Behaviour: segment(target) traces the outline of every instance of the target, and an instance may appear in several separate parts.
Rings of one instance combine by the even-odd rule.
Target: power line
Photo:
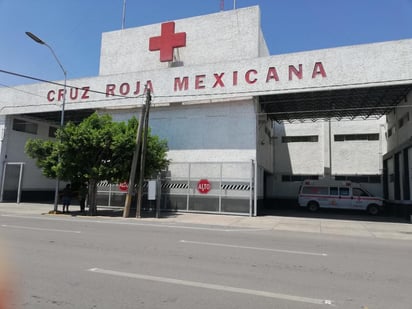
[[[64,84],[52,81],[39,78],[14,72],[3,70],[0,69],[0,73],[2,73],[20,77],[28,79],[42,82],[55,85],[64,87]],[[122,98],[137,98],[142,97],[145,95],[140,95],[132,97],[123,95],[111,94],[111,96]],[[87,91],[94,93],[106,95],[108,94],[106,92],[90,89]],[[74,86],[66,85],[67,88],[76,89],[80,90],[81,88]],[[7,86],[8,87],[17,90],[16,88]]]
[[[36,96],[43,98],[43,96],[23,90],[17,88],[1,83],[0,82],[0,86],[11,89],[17,91],[31,95]]]

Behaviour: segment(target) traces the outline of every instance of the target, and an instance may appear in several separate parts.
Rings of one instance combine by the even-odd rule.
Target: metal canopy
[[[65,124],[70,121],[76,123],[80,123],[84,119],[88,117],[96,111],[92,109],[82,109],[80,110],[66,110],[64,113],[64,122]],[[45,112],[37,113],[23,114],[22,116],[43,121],[44,121],[58,125],[60,125],[61,111],[55,112]]]
[[[378,119],[389,112],[397,106],[402,100],[406,100],[407,95],[412,89],[412,84],[399,85],[346,89],[308,92],[294,93],[264,96],[260,96],[259,100],[263,112],[267,114],[268,118],[280,123],[285,122],[292,122],[297,120],[302,122],[333,119],[342,120],[361,118],[365,119],[372,118]]]

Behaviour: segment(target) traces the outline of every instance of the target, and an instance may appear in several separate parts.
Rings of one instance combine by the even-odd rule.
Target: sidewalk
[[[78,206],[73,206],[73,212],[70,214],[48,214],[53,208],[52,204],[10,203],[0,203],[0,216],[5,215],[27,216],[34,215],[56,216],[61,218],[67,216],[75,216],[78,218],[92,218],[116,220],[138,220],[142,222],[176,223],[183,224],[201,224],[211,226],[246,228],[279,231],[289,231],[309,233],[343,235],[348,236],[408,240],[412,240],[412,224],[408,223],[375,222],[367,221],[343,220],[296,217],[288,216],[266,216],[252,217],[208,214],[190,213],[162,213],[162,218],[143,218],[139,219],[129,218],[123,218],[121,210],[117,209],[99,208],[97,217],[90,217],[81,215],[78,211]]]

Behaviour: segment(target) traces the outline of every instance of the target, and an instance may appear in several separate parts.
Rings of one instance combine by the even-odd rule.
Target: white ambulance
[[[328,179],[322,180],[304,180],[299,190],[298,200],[299,206],[304,207],[313,212],[317,211],[320,208],[328,208],[351,209],[366,210],[369,214],[374,215],[378,214],[383,209],[383,199],[379,197],[375,197],[357,183],[353,183],[349,181],[339,181]]]

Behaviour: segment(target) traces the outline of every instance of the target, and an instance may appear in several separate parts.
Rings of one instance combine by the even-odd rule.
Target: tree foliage
[[[36,160],[36,164],[45,176],[51,178],[57,177],[61,180],[82,184],[87,183],[89,188],[90,211],[93,215],[96,210],[95,196],[98,181],[106,180],[113,183],[129,180],[131,162],[135,145],[138,122],[134,116],[127,122],[113,122],[110,115],[99,115],[95,113],[77,125],[71,122],[57,131],[55,141],[48,140],[32,139],[27,141],[25,148],[27,155]],[[156,136],[152,136],[149,130],[145,166],[145,178],[150,176],[165,168],[169,164],[166,158],[167,142]],[[139,175],[139,170],[136,170],[136,179]]]

